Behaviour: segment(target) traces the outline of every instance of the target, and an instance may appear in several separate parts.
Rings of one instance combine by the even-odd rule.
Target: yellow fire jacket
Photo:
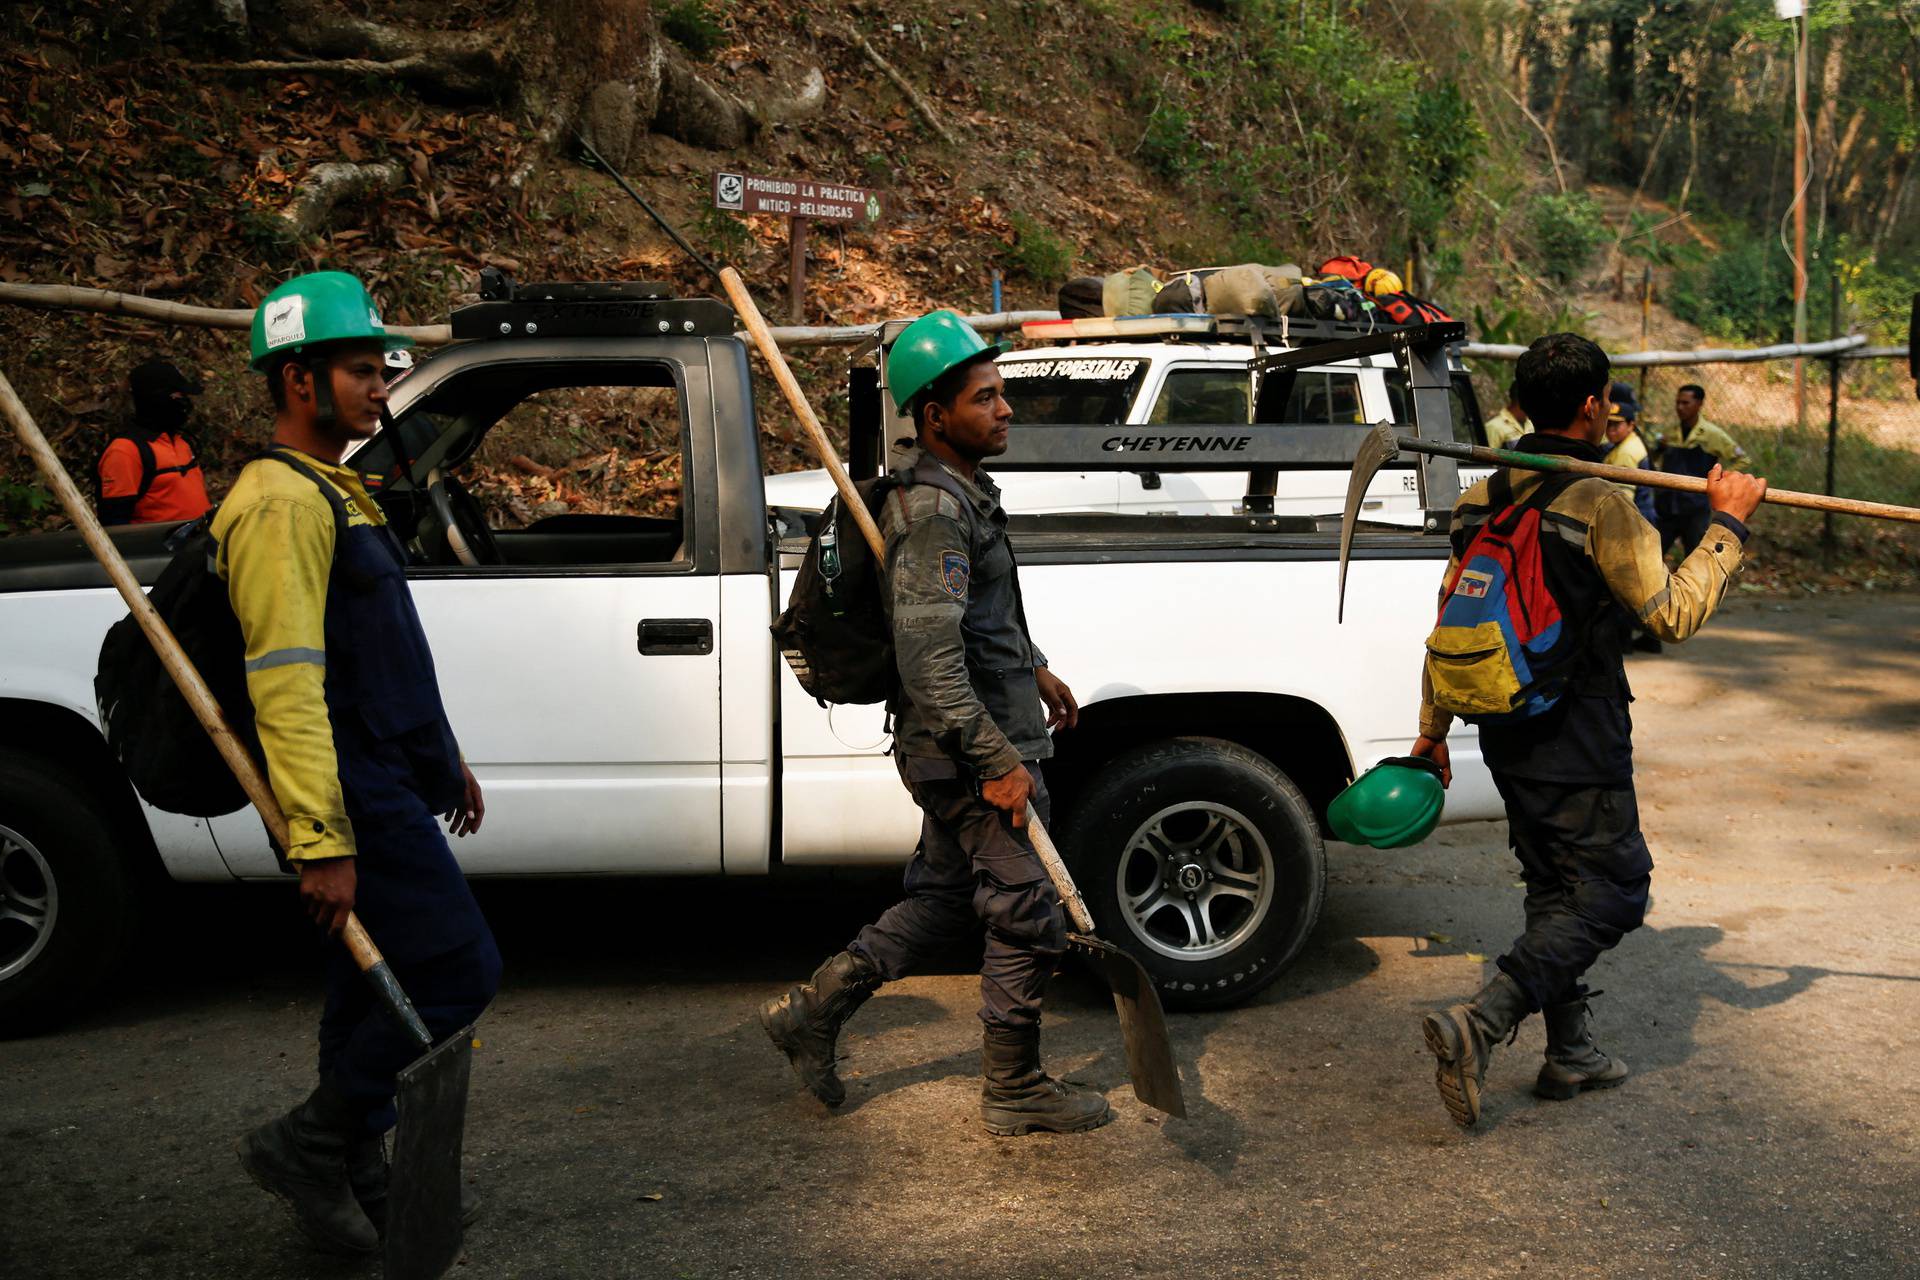
[[[1670,573],[1663,558],[1659,533],[1641,516],[1628,492],[1608,481],[1588,477],[1572,484],[1547,507],[1542,529],[1579,546],[1614,598],[1651,633],[1666,641],[1684,641],[1700,629],[1722,601],[1742,563],[1745,528],[1729,517],[1717,515],[1700,544]],[[1432,706],[1432,690],[1423,670],[1419,728],[1422,736],[1439,740],[1448,733],[1453,716]],[[1456,525],[1464,509],[1487,507],[1489,481],[1483,480],[1471,487],[1454,508]],[[1513,475],[1514,501],[1524,501],[1544,476],[1536,473]],[[1458,566],[1457,556],[1450,560],[1443,583],[1452,579]]]
[[[280,462],[258,459],[245,468],[216,514],[211,530],[220,544],[214,568],[226,582],[244,641],[247,683],[271,787],[290,825],[292,844],[285,856],[294,861],[354,856],[357,847],[347,815],[325,694],[325,613],[336,538],[335,517],[329,502],[310,480]],[[312,470],[333,484],[345,500],[349,526],[384,524],[384,517],[354,471],[300,455]]]

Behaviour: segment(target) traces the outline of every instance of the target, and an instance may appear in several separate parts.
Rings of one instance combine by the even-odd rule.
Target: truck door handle
[[[638,651],[644,655],[671,656],[704,656],[713,652],[713,623],[707,619],[669,619],[643,619],[638,625]]]
[[[1162,476],[1156,471],[1143,471],[1138,473],[1143,490],[1158,490],[1162,488]]]

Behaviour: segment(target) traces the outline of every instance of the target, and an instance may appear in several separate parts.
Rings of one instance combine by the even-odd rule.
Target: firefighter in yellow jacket
[[[349,446],[378,432],[387,396],[383,352],[408,341],[385,331],[360,281],[340,272],[297,276],[271,293],[255,313],[252,368],[266,375],[275,413],[272,450],[245,467],[214,519],[217,559],[244,641],[247,686],[268,778],[291,831],[283,857],[300,874],[300,893],[310,916],[335,935],[353,911],[362,919],[437,1040],[472,1022],[492,998],[501,972],[495,942],[435,817],[446,814],[458,836],[477,830],[485,813],[480,788],[461,758],[441,700],[430,652],[407,586],[405,554],[355,471],[341,463]],[[304,1103],[241,1138],[239,1159],[257,1184],[288,1202],[303,1233],[325,1250],[348,1254],[374,1253],[384,1224],[387,1174],[382,1134],[394,1124],[395,1076],[418,1052],[397,1024],[378,1009],[344,947],[332,947],[318,1039],[318,1085]]]
[[[1663,640],[1683,641],[1699,630],[1723,598],[1742,561],[1746,523],[1761,501],[1766,481],[1716,468],[1707,476],[1711,521],[1678,569],[1668,573],[1658,536],[1623,489],[1602,479],[1501,470],[1469,489],[1455,506],[1451,534],[1454,551],[1443,590],[1485,597],[1487,574],[1461,575],[1461,555],[1491,521],[1505,528],[1516,510],[1538,510],[1539,561],[1546,588],[1574,647],[1556,698],[1535,715],[1479,715],[1481,750],[1508,811],[1510,837],[1526,886],[1524,932],[1498,961],[1497,976],[1468,1001],[1426,1016],[1424,1036],[1437,1061],[1436,1083],[1452,1119],[1469,1127],[1479,1119],[1485,1070],[1494,1046],[1531,1012],[1544,1013],[1548,1047],[1535,1092],[1554,1099],[1615,1085],[1627,1076],[1626,1064],[1599,1049],[1591,1034],[1583,975],[1598,957],[1643,921],[1653,862],[1640,830],[1632,776],[1630,696],[1622,659],[1630,624],[1637,621]],[[1600,348],[1580,336],[1561,332],[1536,340],[1517,364],[1516,387],[1534,430],[1516,445],[1523,452],[1601,461],[1609,412],[1608,360]],[[1453,714],[1437,706],[1433,677],[1426,677],[1413,755],[1432,758],[1451,781],[1447,742]]]

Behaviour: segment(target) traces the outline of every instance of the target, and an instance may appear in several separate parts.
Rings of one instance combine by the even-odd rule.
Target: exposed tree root
[[[280,214],[291,232],[299,236],[311,235],[325,227],[335,207],[342,203],[389,191],[400,184],[402,169],[395,163],[355,164],[340,162],[325,162],[312,167],[301,184],[293,200]]]

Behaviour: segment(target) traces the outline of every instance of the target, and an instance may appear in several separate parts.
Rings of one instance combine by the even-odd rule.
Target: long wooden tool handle
[[[288,824],[261,770],[228,724],[217,701],[145,593],[8,380],[0,372],[0,410],[16,432],[57,500],[153,645],[163,665],[262,818],[272,838],[284,849],[290,847]],[[431,1048],[431,1037],[356,916],[350,915],[342,935],[352,955],[404,1024]]]
[[[840,496],[843,509],[852,516],[879,563],[884,561],[884,545],[878,528],[838,459],[834,446],[811,407],[739,274],[733,267],[725,267],[718,273],[722,285],[789,403],[799,417],[817,454],[831,477]]]
[[[852,514],[878,563],[884,563],[884,544],[878,529],[836,455],[835,450],[797,382],[738,272],[730,266],[720,271],[720,279],[734,307],[807,432],[819,457],[832,477],[841,498],[842,508]],[[1027,827],[1032,843],[1058,894],[1080,932],[1092,934],[1095,926],[1083,898],[1034,808],[1028,805]]]
[[[1027,831],[1037,853],[1076,928],[1083,933],[1092,934],[1096,929],[1090,912],[1085,902],[1035,808],[1030,802],[1027,809]]]
[[[1396,441],[1403,450],[1439,454],[1486,465],[1592,476],[1626,484],[1703,494],[1708,487],[1704,478],[1593,462],[1558,455],[1542,455],[1399,436]],[[1764,503],[1813,510],[1920,524],[1920,508],[1770,488],[1763,494]]]

